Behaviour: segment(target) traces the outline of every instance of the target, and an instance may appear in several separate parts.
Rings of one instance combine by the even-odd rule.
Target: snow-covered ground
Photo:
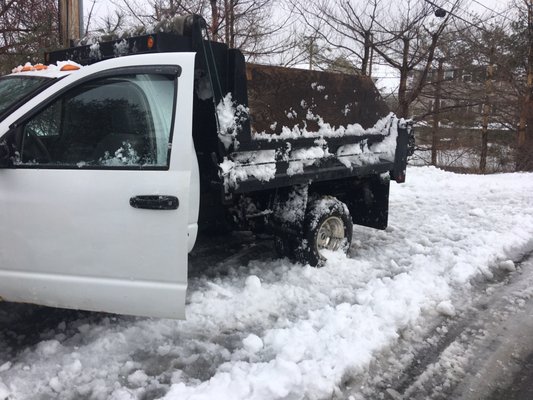
[[[472,279],[514,269],[510,261],[533,248],[533,174],[520,173],[483,176],[452,174],[429,167],[409,168],[406,185],[391,185],[389,229],[380,231],[357,227],[348,257],[336,253],[324,268],[317,269],[271,258],[269,249],[254,254],[259,259],[243,262],[238,257],[221,268],[206,268],[191,275],[186,321],[156,320],[46,309],[21,305],[0,304],[0,399],[179,399],[328,399],[339,395],[345,382],[367,375],[372,362],[385,351],[423,330],[424,323],[439,315],[452,316],[468,296]],[[352,390],[352,398],[363,398]]]
[[[443,168],[454,168],[469,171],[479,171],[480,161],[480,152],[479,148],[460,147],[459,148],[443,149],[437,151],[437,165]],[[499,172],[511,172],[515,169],[514,156],[514,152],[511,147],[489,142],[489,147],[486,162],[486,171],[490,173]],[[420,146],[409,162],[412,165],[422,166],[431,164],[431,146]]]

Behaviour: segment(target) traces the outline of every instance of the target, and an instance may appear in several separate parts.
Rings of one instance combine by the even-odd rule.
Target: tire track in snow
[[[524,314],[528,309],[533,310],[533,241],[524,248],[525,253],[516,260],[516,272],[496,270],[494,276],[477,277],[471,297],[465,296],[465,302],[454,316],[427,318],[426,328],[408,340],[399,339],[398,347],[386,351],[378,357],[377,366],[371,371],[371,375],[383,377],[377,379],[367,376],[347,382],[344,394],[358,400],[362,393],[367,400],[378,399],[404,400],[409,399],[453,399],[470,400],[488,398],[494,389],[499,391],[494,399],[510,397],[505,393],[513,390],[505,387],[511,380],[513,369],[521,359],[524,363],[533,350],[533,340],[527,339],[533,332],[533,323],[525,323],[523,328],[516,323],[531,320]],[[412,354],[401,362],[402,354]],[[503,327],[512,321],[510,331]],[[390,363],[391,352],[396,361]],[[508,359],[506,365],[500,360]],[[514,343],[511,351],[509,343]]]

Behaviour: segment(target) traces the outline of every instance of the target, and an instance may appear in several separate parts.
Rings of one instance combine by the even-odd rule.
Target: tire
[[[322,252],[326,250],[347,252],[351,243],[353,230],[353,223],[347,207],[344,203],[333,197],[326,196],[314,201],[308,205],[303,227],[303,235],[297,248],[297,252],[298,261],[319,267],[323,266],[326,261],[326,257]]]

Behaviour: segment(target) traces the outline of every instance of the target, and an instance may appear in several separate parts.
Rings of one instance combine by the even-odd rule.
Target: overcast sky
[[[461,8],[467,19],[470,14],[472,19],[475,12],[485,19],[487,18],[493,13],[489,10],[493,10],[498,13],[503,11],[507,8],[508,0],[465,0]],[[98,19],[102,18],[111,13],[117,8],[110,0],[79,0],[84,2],[84,16],[87,18],[94,2],[93,18]],[[451,4],[453,0],[444,0],[450,4]],[[398,0],[390,0],[392,3]],[[116,0],[115,2],[120,2],[120,0]],[[362,2],[367,0],[358,0]]]
[[[481,20],[490,21],[492,16],[504,12],[507,8],[510,0],[464,0],[463,4],[457,14],[459,14],[466,20],[470,21],[474,20],[476,14],[480,16]],[[83,0],[84,4],[84,13],[85,19],[87,19],[91,8],[94,5],[92,16],[93,23],[99,21],[107,15],[112,14],[116,7],[110,0]],[[385,88],[384,92],[389,91],[395,91],[398,80],[396,71],[386,67],[381,67],[375,64],[373,76],[378,77],[378,87]],[[451,6],[453,0],[444,0]],[[114,1],[119,4],[120,0]],[[392,2],[399,0],[388,0]],[[358,1],[367,1],[365,0],[355,0]]]

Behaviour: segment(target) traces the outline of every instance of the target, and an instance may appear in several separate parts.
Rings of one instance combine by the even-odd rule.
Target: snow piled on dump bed
[[[304,126],[303,128],[296,125],[292,127],[283,126],[281,134],[272,134],[264,132],[257,132],[253,134],[253,139],[265,140],[269,141],[276,140],[297,139],[302,137],[307,138],[323,138],[349,136],[378,135],[388,133],[388,129],[391,119],[395,118],[394,114],[392,113],[378,120],[374,126],[369,128],[365,129],[359,124],[349,124],[346,126],[334,126],[324,121],[322,117],[311,113],[307,118],[316,121],[319,129],[310,131]]]
[[[349,125],[349,129],[342,127],[335,129],[324,123],[318,132],[308,132],[297,127],[290,130],[291,134],[271,135],[266,135],[269,140],[275,138],[283,140],[300,137],[315,138],[315,146],[304,148],[291,149],[290,142],[285,154],[281,158],[289,164],[286,173],[291,176],[304,173],[306,168],[320,163],[327,159],[336,158],[341,164],[350,169],[383,161],[394,161],[398,134],[398,126],[407,127],[405,120],[396,118],[395,114],[391,113],[377,122],[373,127],[365,130],[359,125]],[[219,164],[220,175],[223,180],[226,191],[231,188],[237,188],[241,182],[254,178],[265,183],[277,177],[276,151],[272,150],[261,150],[252,152],[234,152],[227,157]],[[226,134],[219,133],[219,138],[227,149],[233,144],[237,149],[236,136],[239,125],[238,121],[243,114],[235,109],[230,94],[217,106],[217,111],[220,129]],[[350,134],[359,136],[366,135],[383,135],[383,139],[376,143],[370,145],[366,139],[356,144],[340,146],[335,154],[330,153],[326,138],[343,136]]]
[[[424,325],[426,319],[441,313],[450,315],[468,293],[471,278],[481,275],[489,276],[496,270],[510,270],[511,259],[533,247],[533,174],[519,173],[486,176],[458,175],[427,167],[408,169],[406,185],[391,184],[389,228],[385,232],[356,227],[349,256],[335,253],[324,268],[318,269],[272,258],[270,253],[261,254],[258,260],[243,264],[234,261],[222,270],[212,267],[190,279],[186,321],[156,320],[85,313],[76,315],[66,311],[63,318],[39,332],[39,339],[22,351],[17,350],[16,343],[24,343],[28,338],[11,332],[9,308],[0,304],[0,392],[11,400],[28,399],[115,399],[217,400],[332,399],[345,379],[369,372],[370,364],[382,351],[396,344],[400,336],[408,336]],[[36,309],[45,316],[46,310]]]

